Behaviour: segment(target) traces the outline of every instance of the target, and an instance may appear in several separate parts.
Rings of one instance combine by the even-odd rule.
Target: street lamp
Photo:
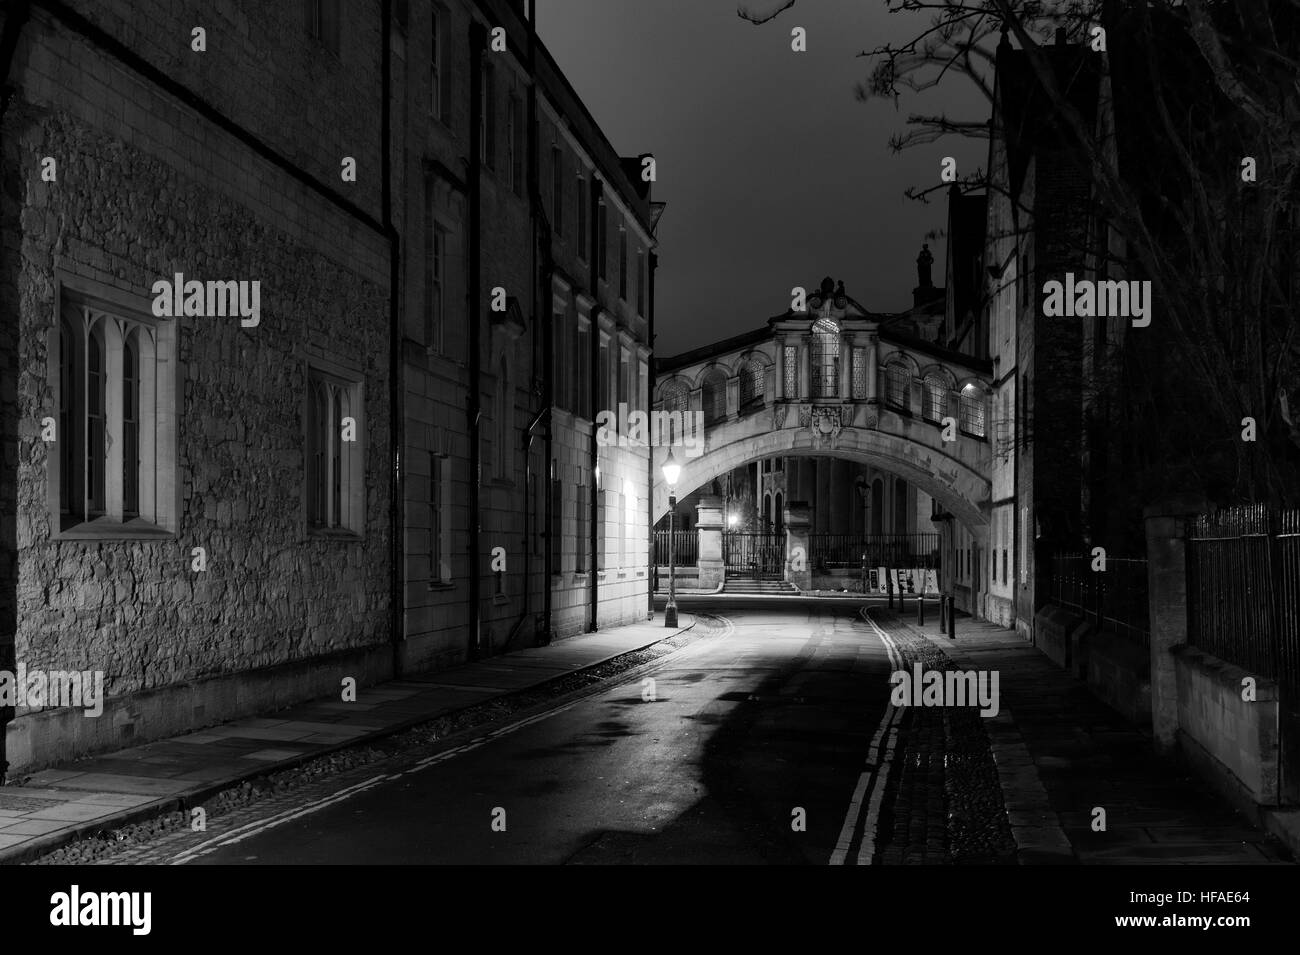
[[[669,595],[665,610],[665,626],[674,628],[678,627],[678,613],[675,598],[675,509],[676,505],[675,486],[680,476],[681,466],[676,462],[670,447],[667,459],[662,466],[662,473],[669,492],[670,571],[669,584]]]

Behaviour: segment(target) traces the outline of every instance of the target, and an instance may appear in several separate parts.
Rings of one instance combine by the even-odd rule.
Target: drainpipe
[[[403,382],[401,353],[402,333],[402,318],[400,288],[400,238],[392,219],[392,129],[391,106],[392,95],[391,0],[382,0],[382,88],[381,127],[382,225],[390,246],[389,281],[390,342],[389,359],[390,461],[390,633],[393,675],[398,678],[402,671],[402,647],[404,640],[405,553],[404,540],[404,477],[402,469],[404,438]]]
[[[598,430],[595,426],[595,417],[600,411],[599,401],[608,396],[599,396],[600,371],[599,358],[600,352],[599,317],[605,309],[597,304],[591,314],[593,359],[592,392],[593,424],[589,452],[589,471],[592,482],[592,492],[590,496],[590,555],[588,632],[595,632],[598,628],[598,497],[603,478],[599,482],[594,478],[599,465]],[[598,230],[600,221],[599,202],[603,195],[603,183],[594,173],[591,178],[589,208],[590,227],[588,231],[590,247],[589,262],[589,286],[595,299],[599,297],[599,269],[597,256],[605,253]],[[611,357],[615,357],[616,339],[611,344]]]
[[[481,183],[482,158],[478,130],[482,118],[481,97],[483,56],[486,45],[486,27],[472,19],[469,32],[471,54],[470,87],[471,106],[470,121],[470,175],[468,179],[469,205],[467,239],[469,250],[469,277],[467,294],[469,327],[468,355],[470,376],[467,412],[470,449],[471,487],[469,506],[469,590],[470,612],[467,652],[468,660],[479,659],[481,643],[481,610],[480,603],[481,581],[480,525],[481,448],[480,441],[481,401],[480,389],[481,285],[480,267]]]
[[[648,324],[648,341],[650,345],[650,355],[648,359],[648,379],[646,397],[647,405],[652,405],[654,392],[657,382],[655,363],[655,301],[654,296],[655,282],[654,278],[657,265],[657,256],[653,250],[647,250],[648,260],[647,320]],[[647,619],[653,619],[654,607],[656,567],[655,552],[655,537],[653,511],[654,466],[652,444],[647,461],[647,509],[648,549],[649,559],[647,571],[648,585],[648,610]]]
[[[9,88],[9,81],[21,32],[29,16],[30,8],[26,0],[19,0],[10,5],[10,13],[6,19],[3,32],[0,36],[0,133],[3,133],[3,117],[15,92]],[[16,566],[0,585],[4,588],[5,598],[2,602],[5,609],[0,622],[0,669],[13,673],[16,669],[15,655],[16,625]],[[6,784],[8,766],[6,745],[7,727],[14,717],[15,711],[13,707],[0,707],[0,787]],[[4,423],[4,437],[9,438],[8,423]],[[0,264],[5,250],[0,246]],[[10,487],[16,487],[16,481],[7,481]],[[9,472],[9,465],[1,465]]]
[[[542,279],[549,276],[549,266],[542,275],[538,271],[538,250],[545,242],[549,253],[549,227],[540,204],[537,129],[537,104],[535,62],[536,2],[530,4],[528,23],[528,74],[529,78],[528,101],[528,197],[532,242],[530,274],[533,278],[532,289],[533,342],[529,354],[536,356],[535,338],[542,297]],[[523,595],[522,608],[507,637],[503,649],[509,649],[527,619],[530,609],[532,570],[531,556],[532,542],[527,532],[531,519],[535,519],[534,504],[530,490],[532,477],[531,456],[535,436],[534,431],[547,411],[545,405],[531,420],[524,432],[521,443],[524,459],[523,508],[525,532],[523,536]],[[530,396],[535,393],[529,388]]]

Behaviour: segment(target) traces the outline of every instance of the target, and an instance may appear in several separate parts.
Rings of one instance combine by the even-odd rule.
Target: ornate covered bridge
[[[835,457],[868,464],[906,479],[928,494],[965,526],[980,545],[986,544],[991,501],[990,425],[987,404],[992,372],[990,362],[943,348],[911,333],[916,324],[869,313],[828,278],[806,296],[806,307],[771,318],[763,328],[657,362],[656,411],[690,413],[703,424],[703,439],[695,448],[683,443],[655,448],[654,516],[657,521],[668,512],[669,494],[661,470],[670,450],[681,469],[674,493],[680,499],[737,467],[772,456]]]

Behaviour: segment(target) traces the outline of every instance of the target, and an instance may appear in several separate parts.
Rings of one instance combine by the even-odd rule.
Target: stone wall
[[[343,190],[337,156],[354,154],[369,184],[347,197],[363,204],[375,196],[379,111],[354,105],[380,96],[369,28],[358,26],[326,83],[313,68],[269,82],[258,58],[272,22],[209,31],[208,53],[190,53],[188,12],[119,3],[93,6],[105,29],[199,90],[204,100],[273,152],[291,140],[315,144],[296,177],[67,25],[37,10],[19,45],[15,73],[20,92],[3,118],[3,221],[21,224],[17,250],[7,228],[0,291],[17,300],[17,417],[21,439],[17,470],[17,660],[31,668],[103,670],[108,703],[102,719],[68,722],[20,709],[9,733],[14,766],[36,766],[84,752],[169,733],[336,688],[344,675],[362,682],[383,676],[388,638],[388,245],[376,230],[321,194]],[[40,420],[59,413],[55,351],[59,288],[90,290],[150,315],[152,282],[178,272],[195,279],[261,281],[261,317],[257,327],[242,327],[238,317],[173,317],[178,351],[176,394],[159,396],[159,408],[176,414],[174,534],[146,539],[60,540],[48,487],[54,445],[41,439]],[[305,503],[305,406],[307,361],[345,368],[363,389],[358,429],[365,497],[355,535],[324,538],[307,533]],[[263,100],[272,93],[310,107],[274,110],[316,125],[317,131],[273,129]],[[352,90],[352,114],[329,116],[330,84]],[[56,159],[57,181],[41,180],[43,157]],[[191,569],[196,546],[206,551],[206,571]],[[280,7],[246,17],[281,17]]]
[[[1173,650],[1177,684],[1178,740],[1180,751],[1241,810],[1257,820],[1260,805],[1275,804],[1278,791],[1277,688],[1273,681],[1258,680],[1254,700],[1243,700],[1243,678],[1255,675],[1192,647],[1182,645]]]

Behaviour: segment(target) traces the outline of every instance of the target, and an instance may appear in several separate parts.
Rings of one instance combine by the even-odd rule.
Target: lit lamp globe
[[[670,449],[667,459],[662,466],[662,474],[671,494],[680,476],[681,467],[676,461]]]

